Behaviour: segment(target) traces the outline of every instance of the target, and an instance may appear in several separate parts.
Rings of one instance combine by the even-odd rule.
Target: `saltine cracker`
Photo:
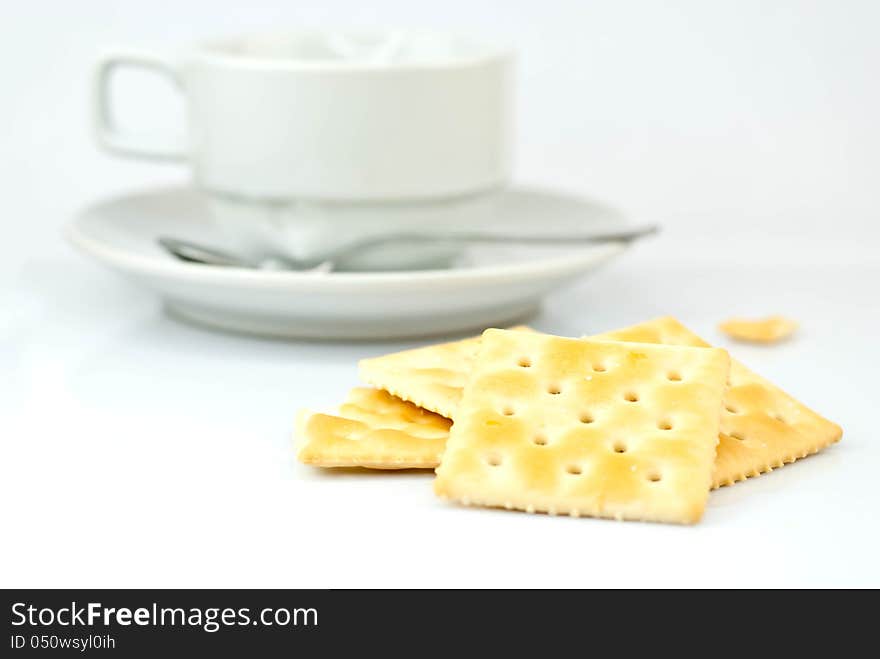
[[[435,479],[436,494],[463,503],[539,512],[683,523],[694,523],[701,517],[708,497],[719,430],[720,409],[730,361],[725,350],[573,339],[504,330],[486,330]]]

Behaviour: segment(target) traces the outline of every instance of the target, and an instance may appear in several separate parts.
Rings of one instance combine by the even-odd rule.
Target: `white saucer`
[[[591,271],[626,249],[623,243],[545,247],[484,245],[467,247],[460,263],[451,269],[407,272],[315,273],[222,268],[183,263],[164,253],[156,243],[157,236],[168,235],[209,245],[225,247],[215,232],[202,197],[193,190],[183,186],[157,189],[116,197],[84,210],[66,229],[67,238],[81,251],[160,294],[170,312],[177,317],[228,330],[272,336],[333,339],[383,339],[433,335],[503,325],[535,312],[542,297],[565,283]],[[505,193],[497,212],[509,233],[548,229],[571,232],[620,228],[626,225],[620,215],[605,206],[571,196],[515,186]]]

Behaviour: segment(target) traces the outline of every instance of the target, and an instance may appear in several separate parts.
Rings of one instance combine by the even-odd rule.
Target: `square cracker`
[[[436,494],[456,501],[537,512],[685,523],[695,523],[703,513],[711,482],[722,398],[730,366],[725,350],[572,339],[503,330],[486,330],[470,381],[466,385],[435,481]]]
[[[339,415],[309,414],[301,416],[297,433],[300,444],[297,457],[303,463],[324,467],[361,467],[378,469],[432,468],[438,464],[451,424],[450,420],[397,398],[384,391],[367,388],[357,388],[351,391],[345,403],[340,407]]]
[[[451,419],[460,400],[463,387],[469,378],[473,362],[479,349],[481,336],[468,339],[418,348],[369,359],[359,361],[359,375],[363,381],[430,411]],[[517,326],[512,331],[532,331],[526,326]]]
[[[778,387],[753,372],[736,360],[732,360],[729,383],[722,410],[721,431],[713,480],[713,488],[731,484],[766,472],[816,452],[840,440],[843,430],[804,405]],[[592,338],[649,343],[705,347],[710,345],[672,317],[664,317],[600,335]]]

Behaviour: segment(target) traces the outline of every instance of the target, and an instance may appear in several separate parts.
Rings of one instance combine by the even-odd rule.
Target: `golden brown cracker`
[[[767,344],[775,343],[788,338],[795,332],[798,326],[796,322],[781,316],[772,316],[762,319],[755,319],[733,318],[719,324],[718,329],[735,340],[747,342]]]
[[[438,464],[451,424],[450,420],[401,400],[382,390],[358,387],[350,392],[348,399],[340,408],[338,415],[316,414],[305,415],[299,423],[298,434],[299,445],[298,458],[303,463],[324,467],[361,467],[377,469],[432,468]]]
[[[730,361],[724,350],[572,339],[503,330],[487,330],[460,403],[435,482],[437,495],[464,503],[548,513],[687,523],[698,521],[708,496],[719,429],[719,413]]]

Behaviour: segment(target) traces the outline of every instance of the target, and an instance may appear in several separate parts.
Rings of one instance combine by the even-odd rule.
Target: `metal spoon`
[[[628,242],[659,232],[657,224],[637,228],[590,234],[526,235],[505,235],[483,232],[427,233],[412,232],[389,234],[356,240],[331,251],[323,259],[299,260],[277,257],[254,260],[188,241],[167,237],[158,237],[158,243],[171,254],[183,261],[216,266],[274,270],[292,270],[322,273],[332,271],[334,263],[355,252],[394,242],[426,242],[430,241],[514,244],[554,244]]]
[[[250,259],[221,250],[191,242],[164,236],[158,238],[157,242],[168,252],[182,261],[199,264],[226,267],[234,267],[267,270],[292,270],[314,272],[330,272],[333,267],[332,262],[327,260],[311,264],[279,257],[269,257],[261,259]]]

